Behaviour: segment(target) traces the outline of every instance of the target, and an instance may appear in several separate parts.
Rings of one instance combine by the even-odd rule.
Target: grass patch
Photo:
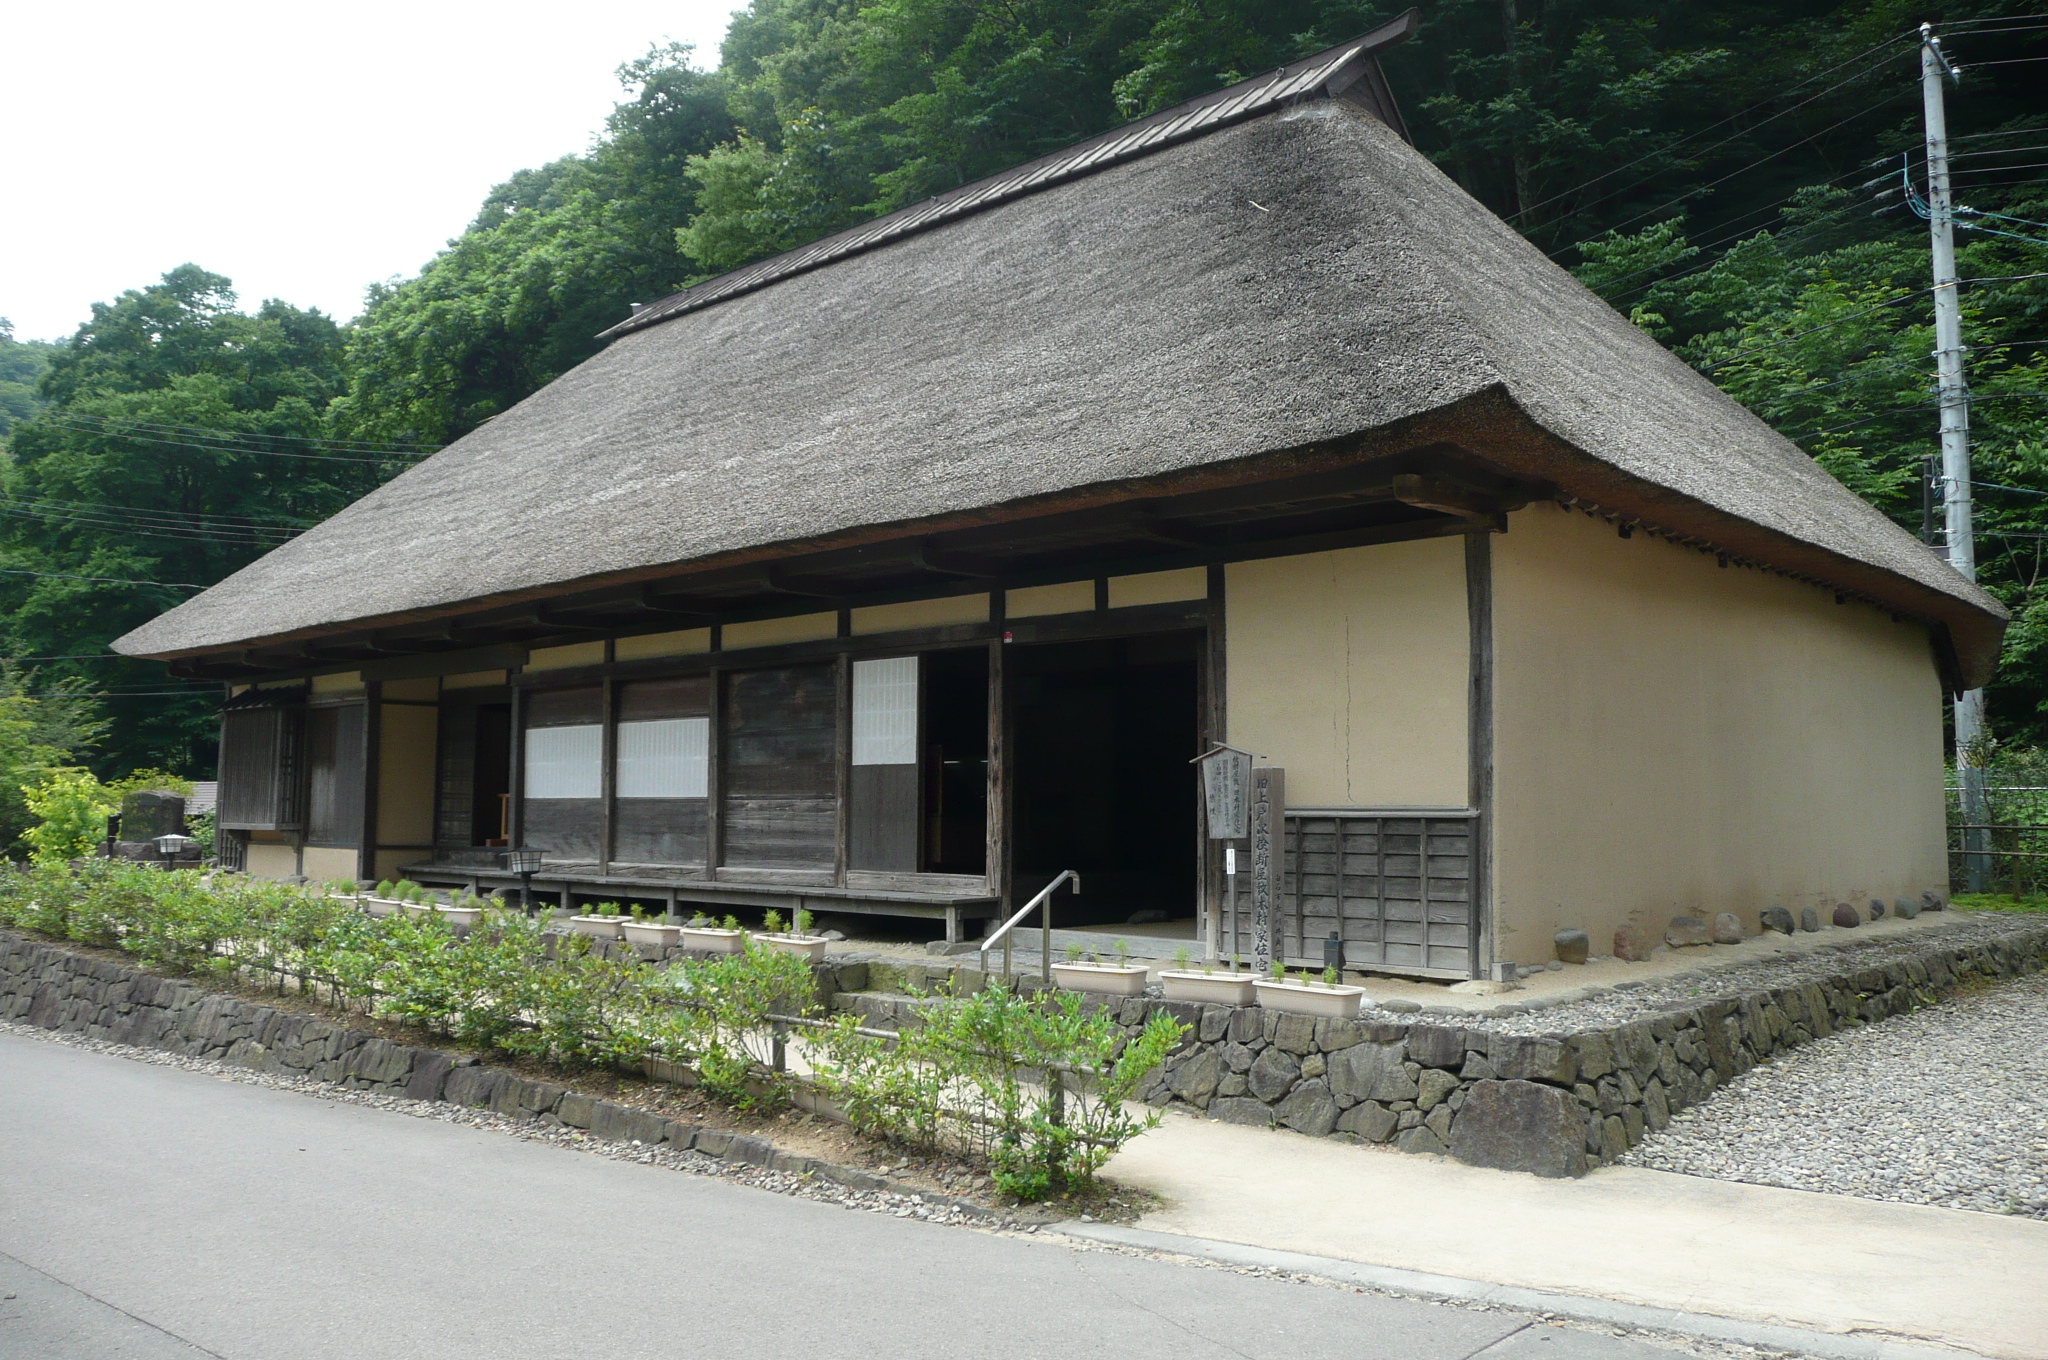
[[[2011,913],[2048,914],[2048,894],[2032,894],[2024,896],[1990,893],[1958,894],[1953,897],[1953,905],[1963,910]]]

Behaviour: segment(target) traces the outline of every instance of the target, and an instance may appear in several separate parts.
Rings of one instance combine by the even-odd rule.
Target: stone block
[[[1921,895],[1921,906],[1923,911],[1932,912],[1937,912],[1945,910],[1948,904],[1946,892],[1930,889],[1924,891]]]
[[[1437,1132],[1427,1125],[1413,1127],[1402,1133],[1395,1144],[1402,1152],[1436,1155],[1445,1155],[1449,1150]]]
[[[1274,1110],[1274,1118],[1281,1124],[1302,1133],[1318,1137],[1326,1135],[1334,1128],[1338,1114],[1337,1106],[1326,1080],[1303,1080]]]
[[[424,1101],[434,1101],[442,1099],[446,1081],[453,1068],[451,1059],[444,1053],[422,1050],[416,1056],[403,1093],[409,1098]]]
[[[1880,899],[1874,898],[1869,901],[1868,908],[1870,920],[1874,921],[1882,919],[1886,912],[1885,903]]]
[[[1215,1094],[1222,1072],[1222,1062],[1215,1048],[1198,1048],[1167,1068],[1168,1083],[1174,1095],[1187,1102],[1198,1106],[1205,1105]]]
[[[1465,1034],[1461,1029],[1419,1024],[1408,1029],[1405,1039],[1406,1058],[1427,1067],[1453,1069],[1462,1066],[1467,1047]]]
[[[1794,933],[1796,926],[1790,912],[1780,906],[1771,906],[1763,909],[1759,914],[1760,932],[1776,932],[1788,936]]]
[[[529,1119],[533,1117],[533,1112],[523,1107],[521,1098],[524,1088],[531,1084],[523,1079],[513,1078],[500,1084],[493,1093],[487,1108],[494,1113],[517,1119]]]
[[[1720,912],[1713,917],[1711,925],[1712,940],[1715,944],[1730,945],[1743,943],[1744,935],[1739,918],[1733,912]]]
[[[765,1167],[770,1166],[777,1150],[766,1140],[755,1136],[734,1134],[721,1155],[727,1160]]]
[[[1820,918],[1816,907],[1808,906],[1801,909],[1800,918],[1800,930],[1805,933],[1817,933],[1820,928]]]
[[[1248,1072],[1257,1058],[1257,1052],[1244,1044],[1230,1043],[1221,1047],[1218,1051],[1224,1064],[1233,1072],[1240,1073]]]
[[[695,1146],[697,1136],[700,1131],[699,1126],[685,1121],[669,1120],[663,1122],[664,1143],[671,1148],[687,1150]]]
[[[564,1125],[580,1129],[589,1129],[596,1103],[595,1098],[574,1092],[566,1092],[558,1103],[555,1113]],[[452,1075],[450,1079],[451,1086],[455,1079]]]
[[[1261,1053],[1247,1074],[1248,1089],[1255,1098],[1270,1103],[1281,1098],[1301,1075],[1300,1063],[1290,1054],[1277,1047],[1271,1047]]]
[[[1397,1128],[1398,1116],[1384,1106],[1375,1102],[1365,1101],[1354,1106],[1343,1114],[1336,1123],[1339,1131],[1351,1133],[1369,1142],[1384,1143],[1392,1137]]]
[[[611,1141],[624,1143],[636,1141],[649,1145],[660,1144],[664,1135],[664,1120],[650,1112],[608,1101],[593,1101],[588,1129],[594,1136]]]
[[[1417,1078],[1418,1092],[1416,1098],[1417,1108],[1425,1112],[1431,1111],[1450,1096],[1461,1085],[1459,1077],[1440,1069],[1424,1069]]]
[[[1569,1042],[1577,1052],[1581,1079],[1590,1082],[1615,1071],[1616,1063],[1611,1035],[1599,1032],[1591,1032],[1574,1036]]]
[[[1648,961],[1655,943],[1645,928],[1639,922],[1624,922],[1614,933],[1612,941],[1612,953],[1618,959],[1630,962]]]
[[[1201,1043],[1212,1044],[1221,1041],[1229,1031],[1233,1008],[1219,1005],[1207,1005],[1202,1008],[1202,1013],[1197,1024],[1197,1038]]]
[[[1856,928],[1862,923],[1860,915],[1853,905],[1846,903],[1840,903],[1835,906],[1832,913],[1832,925],[1843,928]]]
[[[1258,1126],[1270,1126],[1273,1122],[1273,1112],[1267,1104],[1256,1099],[1243,1097],[1231,1098],[1219,1097],[1211,1102],[1207,1110],[1210,1117],[1229,1123]]]
[[[1909,920],[1917,918],[1921,911],[1921,905],[1915,900],[1904,897],[1896,898],[1893,905],[1895,913],[1899,918]]]
[[[1357,1020],[1337,1018],[1317,1020],[1315,1031],[1316,1046],[1326,1053],[1349,1047],[1363,1041],[1365,1037],[1364,1028]]]
[[[1666,945],[1676,948],[1710,944],[1714,941],[1711,927],[1705,922],[1696,917],[1681,914],[1671,918],[1664,932],[1663,940]]]
[[[1417,1088],[1404,1069],[1405,1045],[1397,1043],[1361,1043],[1328,1056],[1328,1078],[1332,1089],[1337,1095],[1357,1100],[1376,1099],[1389,1101],[1414,1098]]]
[[[696,1133],[694,1144],[695,1150],[713,1157],[723,1157],[736,1135],[732,1131],[700,1128]]]
[[[1248,1044],[1255,1040],[1265,1042],[1264,1027],[1266,1012],[1255,1006],[1233,1008],[1228,1036],[1233,1043]]]
[[[1470,1164],[1549,1177],[1576,1177],[1586,1171],[1586,1126],[1577,1101],[1566,1090],[1524,1081],[1498,1080],[1472,1083],[1452,1129],[1451,1155]]]
[[[1568,964],[1585,964],[1590,955],[1590,938],[1585,930],[1569,928],[1555,932],[1553,944],[1556,957],[1560,962]]]
[[[1566,1086],[1573,1084],[1579,1077],[1578,1052],[1572,1045],[1561,1039],[1492,1035],[1488,1047],[1488,1060],[1502,1079],[1539,1081]]]
[[[476,1108],[488,1105],[499,1087],[510,1078],[510,1074],[499,1069],[476,1066],[460,1068],[450,1073],[445,1084],[443,1099],[450,1103]]]
[[[373,1037],[349,1055],[345,1070],[367,1084],[384,1086],[402,1084],[410,1073],[414,1050],[394,1044],[381,1038]]]
[[[1269,1018],[1267,1037],[1273,1046],[1287,1053],[1299,1056],[1313,1051],[1316,1046],[1315,1032],[1316,1022],[1315,1017],[1285,1012],[1268,1012]]]

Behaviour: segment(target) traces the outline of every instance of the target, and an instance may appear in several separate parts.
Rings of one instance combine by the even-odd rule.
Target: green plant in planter
[[[1184,945],[1177,948],[1174,957],[1175,968],[1184,971],[1190,968],[1191,961],[1190,950]]]
[[[763,923],[763,931],[767,934],[780,934],[785,933],[785,921],[780,912],[775,910],[769,910],[764,914]]]
[[[646,910],[641,904],[635,903],[629,907],[631,919],[636,923],[644,922],[646,918]]]
[[[1277,983],[1284,983],[1288,981],[1288,976],[1285,964],[1281,959],[1275,958],[1270,962],[1269,971],[1271,980]]]
[[[1082,948],[1078,942],[1069,942],[1065,947],[1065,961],[1071,964],[1080,962],[1082,957]]]
[[[1336,987],[1341,981],[1341,974],[1339,969],[1333,966],[1325,969],[1322,975],[1322,980],[1326,986]]]
[[[688,922],[689,927],[693,929],[708,929],[711,924],[711,920],[703,911],[699,910],[693,913]]]
[[[794,912],[793,932],[799,935],[811,935],[814,925],[814,918],[811,912],[806,909],[800,907]]]
[[[396,890],[394,882],[388,880],[382,880],[377,885],[373,894],[380,899],[392,899]]]
[[[394,896],[400,901],[418,902],[422,901],[424,891],[420,885],[409,880],[401,880],[394,886]]]
[[[723,920],[722,928],[729,931],[738,932],[742,929],[738,918],[734,915],[728,914]]]
[[[1129,949],[1125,940],[1119,938],[1114,941],[1118,967],[1128,966],[1129,956]]]

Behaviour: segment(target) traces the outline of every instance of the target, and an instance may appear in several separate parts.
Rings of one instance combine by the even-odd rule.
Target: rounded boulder
[[[1853,928],[1859,926],[1862,922],[1859,914],[1854,906],[1847,903],[1841,903],[1834,908],[1832,918],[1833,925],[1844,928]]]

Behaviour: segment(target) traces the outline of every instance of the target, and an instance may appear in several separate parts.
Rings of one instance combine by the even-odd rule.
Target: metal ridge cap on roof
[[[1413,9],[1367,34],[1267,73],[1226,87],[835,234],[694,285],[640,311],[599,334],[605,340],[648,327],[948,221],[957,220],[983,208],[1150,153],[1200,134],[1233,124],[1310,94],[1319,86],[1332,98],[1352,86],[1377,53],[1408,39],[1417,28],[1419,11]]]

